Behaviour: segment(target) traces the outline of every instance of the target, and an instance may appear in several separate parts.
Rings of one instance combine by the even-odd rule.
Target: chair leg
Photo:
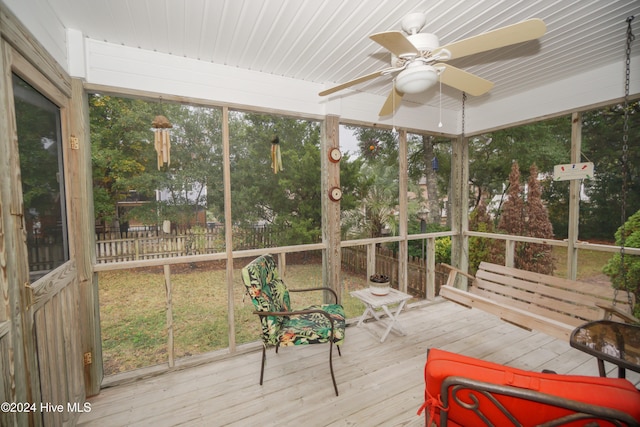
[[[330,370],[336,396],[338,396],[339,395],[337,386],[334,373],[332,362],[333,341],[330,341],[330,354],[329,356]],[[339,346],[338,349],[339,351]]]
[[[264,368],[266,359],[266,347],[267,346],[263,345],[262,357],[262,361],[260,379],[260,385],[264,384],[263,383]]]

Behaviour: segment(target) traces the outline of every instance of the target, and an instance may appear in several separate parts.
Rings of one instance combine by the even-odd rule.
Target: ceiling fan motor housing
[[[422,53],[428,53],[422,58],[429,58],[428,54],[440,46],[439,39],[435,34],[425,33],[420,33],[412,35],[406,37],[413,45],[416,49]],[[416,56],[404,56],[400,58],[392,54],[391,57],[391,66],[396,67],[401,66],[404,61],[413,59]]]
[[[414,94],[422,92],[426,90],[436,83],[438,78],[438,71],[428,64],[433,61],[428,61],[429,53],[440,46],[438,36],[428,33],[419,33],[407,36],[407,38],[424,56],[410,58],[406,58],[409,62],[404,70],[397,75],[396,80],[396,89],[402,93],[409,94]],[[398,66],[398,59],[392,55],[392,66]]]

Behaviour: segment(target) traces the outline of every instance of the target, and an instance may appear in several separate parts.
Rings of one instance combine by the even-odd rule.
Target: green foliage
[[[152,138],[151,123],[154,117],[153,104],[144,101],[100,95],[89,95],[90,113],[90,128],[92,148],[92,165],[94,189],[95,194],[94,201],[96,219],[104,222],[111,221],[117,215],[116,203],[126,198],[130,190],[142,191],[130,184],[131,180],[148,170],[152,160],[155,161],[155,152],[151,142]]]
[[[451,264],[451,237],[447,236],[445,237],[437,238],[435,242],[435,258],[436,256],[435,263],[444,263]]]
[[[435,262],[451,264],[451,238],[447,236],[448,237],[440,237],[435,239]],[[408,252],[409,256],[419,258],[426,256],[424,244],[425,244],[424,240],[410,240],[408,243]],[[425,233],[431,233],[445,231],[449,229],[438,224],[426,223]],[[409,223],[409,234],[417,234],[420,230],[420,225],[419,221],[413,221]],[[397,242],[394,246],[395,250],[397,250]]]
[[[482,261],[490,261],[496,240],[472,236],[469,239],[469,272],[474,275]],[[469,216],[469,229],[473,231],[492,233],[494,232],[494,225],[492,220],[488,214],[484,203],[479,203]]]
[[[540,122],[497,131],[471,138],[469,142],[470,161],[469,172],[469,179],[475,188],[474,195],[476,196],[474,205],[479,203],[480,197],[490,201],[494,196],[502,194],[506,182],[505,178],[509,175],[512,163],[527,164],[536,163],[542,172],[552,172],[554,164],[567,163],[570,156],[570,146],[571,124],[569,115]]]
[[[355,133],[358,139],[361,152],[357,165],[358,169],[353,168],[350,172],[354,175],[352,181],[356,185],[353,189],[354,199],[348,199],[352,202],[349,206],[341,202],[343,235],[347,238],[379,237],[388,232],[394,235],[397,231],[397,219],[394,213],[398,203],[398,167],[397,144],[395,134],[388,130],[359,127],[347,127]],[[341,161],[341,187],[342,185],[342,171],[343,161]]]
[[[275,244],[282,245],[318,242],[321,228],[320,141],[320,128],[317,122],[257,114],[236,113],[231,116],[232,122],[230,133],[231,145],[231,174],[232,208],[234,222],[244,226],[249,226],[259,223],[272,224],[290,230],[281,235]],[[271,141],[274,135],[278,136],[284,170],[275,174],[271,167]],[[220,212],[225,208],[221,185],[217,195],[209,199]]]
[[[611,221],[613,211],[618,219],[622,210],[623,146],[624,109],[622,103],[608,107],[583,113],[583,143],[582,150],[586,159],[594,162],[595,174],[593,179],[584,181],[585,189],[588,199],[581,202],[581,238],[588,237],[610,239],[623,221]],[[627,175],[626,212],[630,214],[640,209],[640,100],[628,104],[628,143],[626,157]]]
[[[610,277],[614,288],[633,293],[636,299],[635,314],[640,315],[640,275],[640,256],[636,256],[625,254],[623,264],[621,253],[616,253],[607,263],[603,269],[603,272]],[[616,245],[623,245],[623,228],[624,230],[624,247],[640,248],[640,210],[635,213],[625,222],[624,226],[619,228],[615,234]]]

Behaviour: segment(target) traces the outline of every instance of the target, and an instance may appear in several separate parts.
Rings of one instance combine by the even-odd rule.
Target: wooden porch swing
[[[447,282],[440,290],[440,296],[469,308],[477,308],[495,315],[508,322],[528,330],[537,330],[567,341],[575,328],[589,321],[616,318],[628,323],[640,323],[640,320],[632,315],[636,296],[629,290],[625,268],[625,233],[627,180],[628,168],[627,160],[628,144],[628,107],[630,72],[630,44],[633,39],[631,32],[630,19],[628,22],[626,56],[626,71],[622,157],[623,169],[621,215],[622,226],[620,251],[623,282],[622,286],[626,291],[626,296],[621,296],[618,288],[570,280],[485,262],[481,262],[475,277],[454,267],[444,264],[450,271]],[[467,291],[455,286],[460,276],[469,280]],[[463,98],[463,118],[464,116],[464,96]]]

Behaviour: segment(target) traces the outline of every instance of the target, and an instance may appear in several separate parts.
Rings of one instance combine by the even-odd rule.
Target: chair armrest
[[[336,291],[329,287],[313,287],[311,288],[293,289],[289,289],[289,293],[296,292],[317,291],[319,290],[332,292],[331,293],[333,294],[335,300],[335,304],[339,303],[338,302],[338,296],[336,292]]]
[[[261,317],[270,316],[278,316],[287,317],[299,315],[316,313],[324,315],[331,322],[332,328],[332,334],[333,331],[335,319],[333,319],[329,313],[323,310],[319,309],[308,309],[304,310],[300,310],[282,312],[260,311],[254,311],[254,313]]]
[[[607,312],[614,316],[616,316],[623,320],[627,323],[640,323],[640,319],[633,316],[612,305],[608,304],[598,303],[594,304],[605,311],[605,317],[607,316]]]

